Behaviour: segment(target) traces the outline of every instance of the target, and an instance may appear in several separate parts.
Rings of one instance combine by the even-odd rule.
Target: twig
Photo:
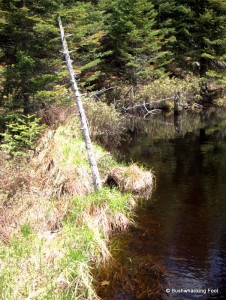
[[[106,88],[103,89],[99,91],[93,93],[89,95],[87,94],[85,94],[89,96],[87,97],[95,97],[95,96],[103,93],[109,90],[116,88],[118,86],[112,86],[114,87],[110,87],[106,89]]]
[[[129,86],[131,87],[127,90],[129,91],[126,91],[126,92],[123,97],[124,97],[129,93],[132,88],[132,86]]]
[[[122,107],[124,111],[125,111],[138,108],[139,107],[144,107],[146,111],[149,111],[146,106],[148,105],[157,103],[162,102],[166,100],[172,100],[176,97],[169,97],[167,98],[166,98],[154,101],[147,103],[137,104],[133,106],[126,107],[124,106]]]
[[[157,103],[162,102],[166,100],[172,100],[176,97],[174,96],[175,97],[170,97],[158,100],[150,102],[150,104],[153,103]]]
[[[126,107],[124,106],[122,107],[124,111],[131,110],[132,109],[136,109],[136,108],[144,106],[144,104],[146,105],[146,103],[145,103],[141,104],[138,104],[131,107]]]
[[[147,115],[151,114],[155,114],[161,112],[161,110],[159,109],[153,109],[149,111],[148,111],[143,118],[145,119]]]
[[[123,108],[125,112],[131,109],[134,109],[140,107],[144,107],[144,108],[146,111],[146,113],[143,118],[145,119],[147,115],[152,114],[154,114],[162,111],[159,109],[155,109],[149,110],[147,107],[148,104],[149,106],[149,103],[145,103],[145,102],[142,104],[135,105],[132,107],[127,107],[127,108],[123,106]]]

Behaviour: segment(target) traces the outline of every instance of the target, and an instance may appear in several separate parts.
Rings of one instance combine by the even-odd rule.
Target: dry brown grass
[[[85,146],[78,132],[72,128],[60,126],[57,130],[53,129],[47,131],[42,137],[32,156],[24,158],[22,169],[21,161],[4,157],[0,162],[4,169],[1,173],[2,177],[2,187],[0,213],[0,242],[5,245],[0,245],[1,254],[0,265],[4,267],[5,280],[0,287],[0,293],[7,299],[28,299],[50,295],[56,295],[55,299],[59,299],[63,293],[69,299],[93,299],[98,299],[92,283],[93,279],[90,268],[91,260],[96,264],[105,263],[111,255],[107,245],[110,236],[114,230],[126,230],[130,224],[129,215],[135,202],[129,194],[122,195],[118,190],[114,191],[104,187],[100,193],[89,193],[93,190],[91,177],[85,151]],[[97,158],[102,161],[106,154],[100,147],[95,147]],[[10,257],[10,261],[6,260]]]
[[[30,179],[29,175],[26,171],[27,158],[21,158],[9,158],[11,157],[0,150],[0,244],[8,244],[13,236],[17,231],[20,222],[19,221],[21,216],[28,206],[25,202],[19,204],[16,199],[22,195],[26,190],[26,195],[30,189]]]
[[[51,106],[44,110],[39,112],[39,115],[41,118],[42,123],[46,124],[49,128],[55,129],[60,125],[65,124],[69,118],[77,113],[76,105],[74,104],[68,106],[64,105],[56,106],[55,105]]]
[[[43,116],[43,121],[52,126],[41,137],[35,149],[29,153],[26,157],[18,158],[12,158],[8,155],[0,151],[0,239],[5,243],[9,241],[13,235],[17,235],[21,224],[29,222],[35,229],[43,231],[53,230],[60,227],[60,223],[70,209],[71,201],[72,197],[88,195],[93,189],[93,184],[86,154],[85,145],[81,137],[79,121],[77,117],[69,118],[77,111],[73,105],[69,107],[61,107],[49,109]],[[107,155],[100,152],[103,150],[96,148],[97,156],[100,155],[100,161]],[[59,124],[68,123],[64,126]]]
[[[143,170],[136,165],[137,164],[132,164],[131,166],[127,167],[117,167],[111,170],[106,180],[106,183],[111,186],[115,186],[119,187],[120,191],[124,192],[131,191],[133,194],[138,196],[142,198],[147,198],[151,195],[154,185],[154,176],[152,172]]]
[[[73,162],[74,149],[69,149],[67,154],[64,148],[70,145],[68,144],[73,143],[73,138],[76,138],[76,132],[74,136],[70,136],[65,132],[59,135],[55,130],[48,130],[42,138],[35,151],[37,153],[31,163],[32,169],[32,177],[37,184],[37,188],[41,189],[46,192],[47,197],[55,196],[60,197],[65,194],[76,195],[84,195],[92,191],[92,179],[90,173],[85,165],[76,166],[74,160]],[[81,153],[81,161],[86,159],[86,153]],[[74,148],[79,145],[74,144]]]
[[[1,243],[9,243],[12,238],[20,233],[20,228],[22,224],[30,224],[34,230],[44,232],[58,229],[61,225],[62,220],[70,210],[72,196],[88,194],[92,189],[92,178],[84,163],[84,165],[77,167],[70,162],[70,153],[64,153],[63,145],[65,141],[61,139],[61,135],[56,136],[56,130],[48,130],[41,138],[34,153],[30,153],[30,156],[19,158],[11,158],[2,152],[0,154],[0,239]]]
[[[91,208],[88,212],[84,212],[83,217],[83,218],[87,220],[87,223],[90,228],[96,227],[96,228],[100,227],[102,228],[102,232],[105,237],[107,241],[111,235],[117,231],[123,232],[127,230],[128,230],[129,226],[134,225],[134,224],[131,219],[130,219],[122,212],[114,212],[114,214],[110,214],[108,205],[102,205],[101,207],[97,208]],[[132,197],[131,199],[131,207],[135,207],[135,201],[132,201]]]
[[[27,299],[49,295],[67,294],[72,291],[72,295],[67,299],[73,299],[74,295],[84,295],[77,299],[98,299],[93,288],[93,279],[90,268],[90,262],[104,265],[111,255],[107,245],[109,239],[113,232],[127,229],[132,223],[132,211],[136,204],[130,193],[121,194],[118,189],[103,188],[99,193],[93,193],[92,180],[85,151],[85,145],[81,138],[78,124],[70,124],[46,131],[33,153],[28,157],[20,159],[11,159],[7,156],[2,155],[0,159],[0,174],[1,178],[0,201],[0,240],[2,253],[6,253],[4,261],[5,282],[0,286],[6,299],[23,299],[22,292],[29,295]],[[134,165],[127,168],[115,168],[110,173],[119,174],[119,187],[124,192],[131,190],[136,194],[150,193],[153,182],[153,176],[150,172],[144,171]],[[100,147],[95,147],[98,162],[102,161],[106,154]],[[107,166],[104,171],[110,167],[109,160],[103,163]],[[7,263],[7,257],[11,256],[11,260]],[[24,268],[21,275],[20,268]],[[61,298],[56,295],[56,300]],[[5,295],[11,293],[9,297]]]

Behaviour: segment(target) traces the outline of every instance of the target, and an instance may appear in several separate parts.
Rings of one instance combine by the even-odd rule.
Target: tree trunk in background
[[[29,95],[28,93],[24,93],[23,96],[23,112],[25,115],[29,114],[30,110]]]
[[[206,58],[202,57],[201,57],[199,62],[200,64],[200,77],[202,78],[206,76],[207,68],[207,63]]]

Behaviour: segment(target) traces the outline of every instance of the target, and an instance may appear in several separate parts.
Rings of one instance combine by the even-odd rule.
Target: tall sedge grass
[[[47,131],[36,150],[35,156],[23,171],[23,176],[28,177],[26,185],[21,185],[20,189],[10,198],[9,193],[0,198],[0,300],[22,300],[26,299],[49,300],[77,299],[84,300],[98,300],[93,275],[93,269],[108,262],[111,257],[109,246],[110,237],[113,232],[127,229],[132,223],[135,201],[130,192],[121,193],[118,189],[106,187],[97,192],[93,191],[91,176],[85,151],[85,147],[80,135],[77,123],[73,121],[55,130]],[[101,173],[102,178],[106,177],[111,168],[118,165],[111,155],[98,146],[94,146],[94,150]],[[15,166],[6,169],[14,172],[16,178],[17,172]]]
[[[20,226],[20,234],[11,241],[10,246],[2,245],[0,248],[0,291],[1,299],[5,300],[40,299],[74,299],[93,300],[98,298],[95,292],[91,266],[105,263],[111,257],[108,248],[109,235],[115,230],[119,230],[127,228],[131,222],[131,211],[135,204],[133,199],[130,194],[126,194],[122,195],[119,191],[113,189],[105,188],[101,191],[92,193],[86,197],[76,197],[71,203],[70,211],[61,222],[61,227],[54,231],[37,232],[28,222]]]

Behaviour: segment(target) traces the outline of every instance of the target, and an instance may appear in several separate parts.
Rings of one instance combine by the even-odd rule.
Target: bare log
[[[90,137],[88,125],[83,105],[80,93],[75,79],[75,75],[72,64],[72,61],[70,57],[66,39],[60,16],[58,19],[63,47],[63,53],[65,57],[69,75],[72,88],[79,113],[81,122],[83,135],[87,151],[90,166],[93,178],[93,181],[95,189],[101,189],[102,185],[98,168],[96,162]]]

